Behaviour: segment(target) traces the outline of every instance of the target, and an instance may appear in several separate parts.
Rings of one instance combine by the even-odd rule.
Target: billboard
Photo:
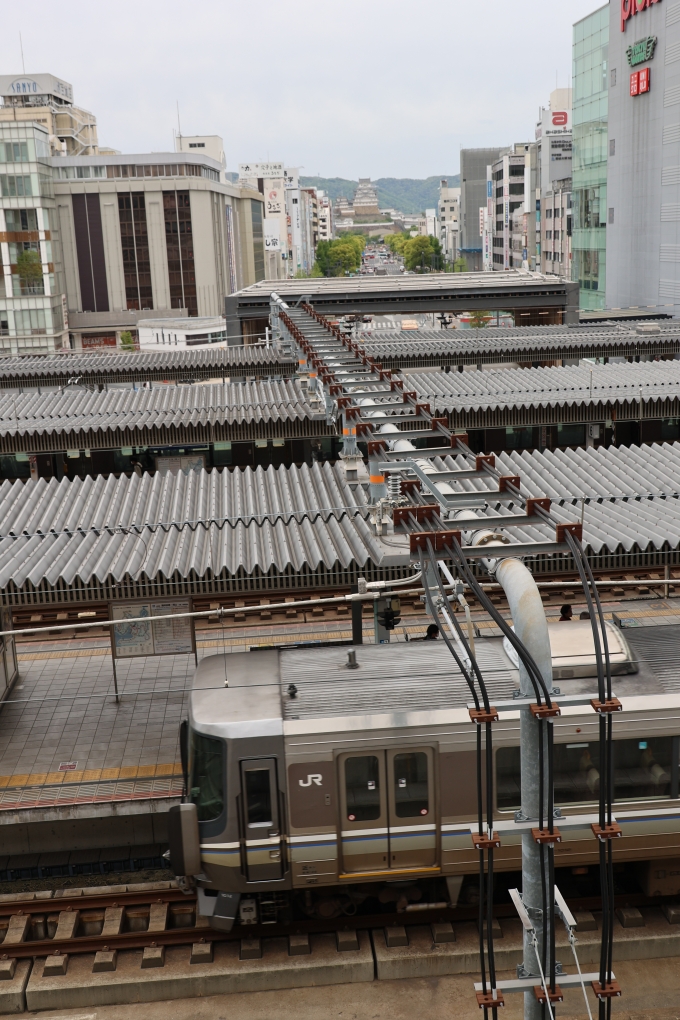
[[[239,164],[238,170],[240,178],[248,178],[279,179],[284,177],[284,166],[282,162],[270,162],[262,163],[259,162],[255,163],[249,163]]]
[[[264,243],[265,251],[272,252],[277,252],[281,250],[280,229],[280,220],[265,218],[263,222],[264,238]]]
[[[23,96],[54,96],[69,103],[73,103],[73,90],[70,84],[50,74],[40,74],[38,75],[0,75],[0,96],[6,97]]]

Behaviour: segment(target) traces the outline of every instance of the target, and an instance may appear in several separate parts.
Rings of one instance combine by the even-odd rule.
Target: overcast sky
[[[418,177],[459,171],[459,148],[501,144],[532,139],[539,105],[546,105],[554,85],[570,85],[572,23],[602,5],[593,0],[345,0],[341,4],[326,0],[117,0],[113,3],[72,0],[7,3],[3,7],[0,41],[0,73],[21,74],[20,31],[27,73],[49,72],[72,83],[76,103],[96,113],[100,142],[126,152],[172,151],[179,107],[182,134],[219,134],[224,138],[228,169],[236,170],[239,162],[280,159],[303,168],[303,174],[346,177]]]

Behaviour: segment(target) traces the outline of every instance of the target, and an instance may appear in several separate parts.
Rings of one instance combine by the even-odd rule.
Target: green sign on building
[[[637,41],[627,48],[626,52],[629,65],[632,67],[652,59],[657,41],[657,36],[649,36],[645,38]]]

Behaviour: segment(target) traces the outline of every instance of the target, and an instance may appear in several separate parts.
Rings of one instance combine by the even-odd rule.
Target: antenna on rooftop
[[[177,109],[178,131],[178,136],[177,136],[180,141],[180,152],[181,150],[181,127],[180,120],[179,103],[177,99]]]
[[[20,46],[22,65],[22,72],[25,76],[25,66],[23,48],[22,37],[21,32],[19,33],[20,39]]]

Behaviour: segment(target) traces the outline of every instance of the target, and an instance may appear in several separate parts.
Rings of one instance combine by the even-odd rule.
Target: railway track
[[[157,889],[152,882],[148,890],[96,893],[96,886],[71,895],[47,897],[38,892],[37,897],[0,902],[0,959],[24,959],[52,955],[90,954],[99,952],[259,939],[297,937],[319,933],[341,933],[395,926],[403,927],[476,923],[478,908],[474,906],[451,907],[441,904],[418,904],[415,909],[371,914],[342,915],[334,918],[299,918],[287,923],[236,924],[230,932],[216,930],[196,912],[196,897],[177,888]],[[615,897],[618,908],[659,908],[667,900],[626,893]],[[567,901],[572,912],[597,912],[601,909],[599,897],[580,897]],[[498,921],[515,917],[514,905],[502,903],[494,907],[494,916]]]
[[[437,903],[421,910],[329,918],[300,918],[289,924],[239,924],[230,932],[216,931],[196,914],[196,899],[175,886],[158,889],[154,883],[133,891],[72,890],[68,895],[35,894],[31,897],[0,900],[0,1014],[183,999],[209,995],[458,975],[468,982],[470,1002],[474,1004],[474,982],[477,978],[479,938],[476,906],[445,907]],[[680,957],[680,925],[672,912],[646,906],[645,896],[619,896],[630,916],[633,901],[641,905],[641,926],[627,931],[623,920],[615,932],[616,959],[649,961]],[[494,940],[498,971],[512,975],[522,958],[522,929],[511,904],[499,904],[495,910]],[[600,936],[597,918],[589,912],[578,914],[578,955],[586,983],[596,975]],[[557,949],[570,971],[562,972],[561,982],[582,995],[565,932],[557,933]],[[593,911],[599,904],[597,898],[569,901],[573,910]]]

